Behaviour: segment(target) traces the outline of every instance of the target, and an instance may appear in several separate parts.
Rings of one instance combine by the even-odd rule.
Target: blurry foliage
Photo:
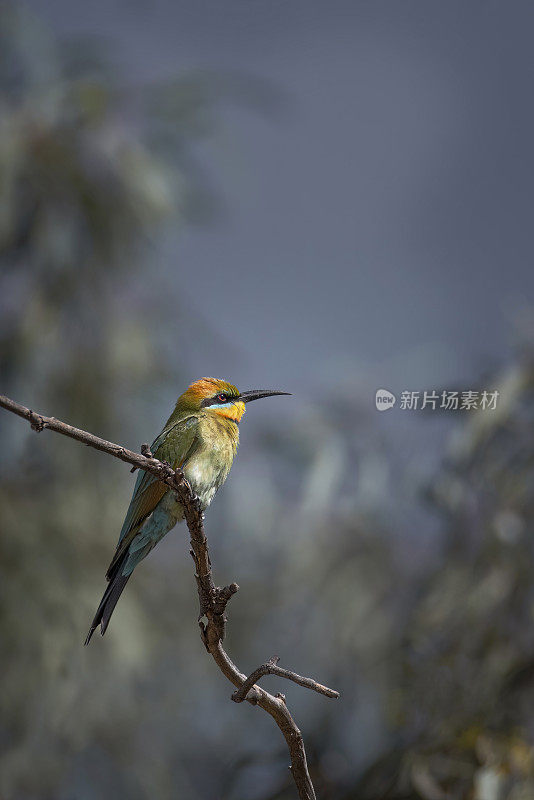
[[[109,430],[112,408],[109,398],[126,378],[128,383],[152,379],[160,366],[145,320],[136,324],[137,336],[132,340],[131,313],[124,313],[120,298],[128,294],[145,247],[145,256],[158,224],[185,206],[186,185],[182,164],[166,165],[125,120],[129,112],[128,91],[110,76],[99,56],[81,44],[75,53],[55,46],[32,17],[4,6],[0,52],[0,231],[1,305],[0,350],[4,388],[24,394],[29,384],[34,395],[67,415],[81,411],[88,424]],[[131,341],[126,358],[115,357],[126,348]]]
[[[534,632],[533,535],[534,503],[534,356],[527,351],[502,375],[499,383],[500,399],[496,413],[477,412],[455,430],[444,465],[427,490],[427,497],[444,522],[443,547],[437,558],[437,566],[421,578],[399,644],[390,655],[396,667],[390,702],[392,715],[400,736],[400,744],[369,770],[350,797],[394,800],[422,798],[426,800],[499,800],[534,797]]]
[[[292,686],[282,687],[305,735],[312,772],[321,800],[526,800],[534,797],[534,638],[533,553],[534,375],[532,349],[526,348],[501,376],[499,410],[451,417],[451,440],[440,470],[423,490],[409,483],[419,452],[395,454],[354,391],[302,408],[290,430],[268,425],[241,454],[228,484],[209,514],[208,527],[218,582],[240,581],[241,590],[230,608],[228,650],[245,671],[278,652],[284,664],[342,690],[336,704]],[[230,703],[230,691],[204,654],[194,622],[197,610],[186,536],[180,527],[160,545],[127,588],[105,640],[84,649],[81,645],[103,587],[103,576],[130,491],[131,475],[113,460],[49,433],[37,436],[5,413],[0,419],[3,441],[0,477],[0,632],[1,636],[0,791],[5,798],[144,798],[202,800],[289,800],[294,797],[283,741],[256,709]],[[274,100],[262,84],[196,75],[141,91],[121,85],[101,54],[86,43],[59,47],[29,17],[4,9],[0,53],[0,335],[3,390],[43,410],[135,447],[158,422],[147,408],[153,387],[181,386],[181,363],[164,358],[170,311],[180,318],[179,280],[168,298],[151,263],[153,239],[169,224],[194,217],[209,189],[191,154],[191,144],[215,125],[213,103],[223,92],[268,108]],[[431,537],[433,545],[421,559],[416,548]]]

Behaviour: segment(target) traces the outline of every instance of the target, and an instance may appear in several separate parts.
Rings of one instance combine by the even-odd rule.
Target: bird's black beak
[[[289,395],[291,394],[286,392],[275,390],[250,390],[240,394],[239,399],[245,403],[251,402],[251,401],[263,398],[279,395]]]

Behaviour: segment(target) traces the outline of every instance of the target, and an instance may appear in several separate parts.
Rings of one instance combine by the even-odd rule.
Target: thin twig
[[[276,674],[332,698],[337,698],[339,694],[309,678],[303,677],[277,666],[277,657],[258,668],[247,678],[230,659],[222,645],[224,639],[226,620],[225,612],[227,603],[239,588],[236,582],[222,588],[216,587],[213,580],[207,539],[204,531],[202,510],[198,499],[181,471],[155,459],[146,444],[141,447],[142,455],[51,417],[36,413],[6,397],[0,395],[0,406],[27,420],[37,433],[47,429],[60,433],[153,474],[176,493],[184,509],[184,514],[191,538],[191,552],[195,565],[200,608],[199,624],[204,645],[226,677],[238,690],[231,696],[234,701],[241,702],[245,699],[252,704],[259,706],[272,716],[286,740],[291,760],[291,772],[297,788],[300,800],[317,800],[308,770],[305,750],[302,735],[288,709],[283,695],[272,695],[255,684],[265,674]],[[201,618],[206,617],[206,624]]]
[[[279,656],[274,656],[251,673],[240,689],[235,691],[232,696],[232,700],[237,703],[243,702],[246,698],[249,691],[260,678],[266,675],[274,675],[288,679],[306,688],[313,690],[330,698],[338,698],[340,693],[323,685],[310,678],[304,677],[292,671],[282,668],[278,666]]]

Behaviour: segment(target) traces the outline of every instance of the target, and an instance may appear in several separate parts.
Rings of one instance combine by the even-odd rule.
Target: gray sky
[[[216,138],[200,148],[199,158],[222,192],[227,214],[212,228],[191,229],[165,246],[168,267],[187,265],[189,305],[206,316],[231,348],[192,351],[199,372],[232,378],[242,385],[274,384],[299,389],[319,386],[345,371],[364,371],[371,381],[397,389],[420,388],[475,373],[473,369],[505,354],[511,342],[513,313],[531,302],[534,287],[532,218],[534,117],[532,111],[534,5],[528,2],[330,2],[275,0],[116,1],[33,0],[27,4],[59,33],[97,33],[112,41],[116,61],[141,80],[159,78],[193,67],[236,69],[272,80],[288,95],[287,111],[272,120],[232,106],[223,112],[224,123]]]

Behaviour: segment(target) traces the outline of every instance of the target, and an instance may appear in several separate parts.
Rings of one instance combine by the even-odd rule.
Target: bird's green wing
[[[151,514],[168,489],[167,485],[158,480],[153,474],[140,470],[138,475],[133,494],[121,531],[116,551],[107,573],[108,580],[112,575],[114,570],[147,517]],[[163,430],[151,446],[152,455],[159,460],[168,462],[174,469],[183,466],[194,447],[198,425],[198,419],[192,416],[184,419]]]

